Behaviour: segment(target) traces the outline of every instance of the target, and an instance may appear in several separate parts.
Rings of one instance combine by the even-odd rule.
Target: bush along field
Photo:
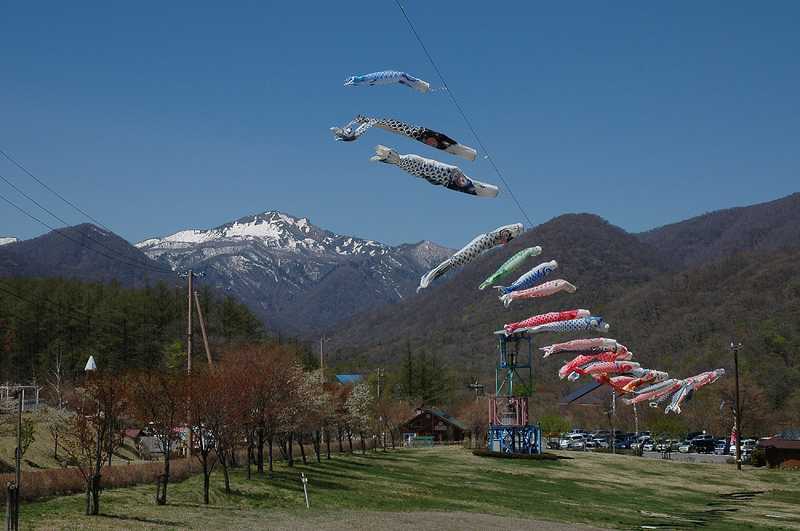
[[[494,527],[556,529],[555,521],[604,528],[676,528],[699,527],[710,529],[800,529],[800,482],[795,472],[746,467],[741,473],[729,465],[683,463],[601,454],[572,454],[574,459],[550,461],[496,459],[477,455],[458,447],[427,448],[333,454],[332,459],[289,466],[283,462],[276,463],[273,479],[253,473],[249,480],[243,467],[230,471],[231,493],[225,495],[222,474],[215,471],[211,479],[210,505],[203,504],[202,474],[173,485],[168,506],[155,505],[155,487],[151,485],[106,490],[100,516],[84,516],[85,498],[79,494],[24,504],[20,519],[24,528],[301,528],[350,527],[395,528],[402,524],[419,528],[447,527],[470,528]],[[310,510],[305,505],[300,474],[307,476]]]

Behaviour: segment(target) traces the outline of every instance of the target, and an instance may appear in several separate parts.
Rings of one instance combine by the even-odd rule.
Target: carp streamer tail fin
[[[477,156],[477,152],[475,149],[459,144],[454,144],[447,147],[445,151],[454,155],[459,156],[471,161],[475,160]]]
[[[450,260],[446,260],[430,271],[421,277],[419,287],[417,288],[417,292],[428,287],[433,280],[448,271],[452,267],[452,263]]]

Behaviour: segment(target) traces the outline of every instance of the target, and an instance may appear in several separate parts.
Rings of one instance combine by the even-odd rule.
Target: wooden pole
[[[187,375],[191,377],[192,367],[192,304],[193,282],[193,272],[190,268],[188,272],[188,301],[187,324]],[[187,443],[186,459],[191,459],[191,453],[193,445],[193,435],[191,413],[191,395],[187,399],[187,421],[188,426]]]
[[[738,352],[741,347],[741,343],[736,344],[733,340],[731,343],[731,348],[734,354],[735,376],[735,384],[736,414],[735,418],[736,432],[736,459],[737,469],[741,470],[742,465],[741,450],[741,439],[742,435],[740,401],[739,377],[738,362]]]
[[[204,346],[206,354],[209,367],[213,367],[213,363],[209,347],[206,331],[204,320],[199,299],[198,294],[195,290],[194,295],[195,303],[198,315],[198,319],[200,324]]]
[[[193,282],[193,270],[188,270],[188,301],[187,324],[187,374],[191,374],[192,366],[192,304]]]

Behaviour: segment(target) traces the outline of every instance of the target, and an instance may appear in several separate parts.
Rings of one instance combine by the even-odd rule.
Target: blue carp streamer
[[[399,84],[408,86],[422,93],[430,92],[430,84],[405,72],[389,70],[352,76],[345,80],[344,86],[359,86],[363,85],[370,86],[378,85]]]
[[[542,263],[533,268],[521,276],[508,287],[500,286],[494,286],[504,295],[516,291],[524,290],[534,286],[537,283],[553,272],[559,266],[555,260]]]

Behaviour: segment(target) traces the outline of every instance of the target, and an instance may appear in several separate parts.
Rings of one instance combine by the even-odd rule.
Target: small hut
[[[779,434],[772,437],[763,438],[758,441],[757,446],[764,450],[766,460],[769,467],[794,468],[800,468],[800,430],[796,429],[794,430],[787,430]]]
[[[420,407],[415,410],[415,415],[400,426],[400,430],[405,434],[413,434],[417,437],[428,437],[434,442],[450,442],[463,441],[465,433],[468,431],[464,424],[446,412],[440,409],[431,407]]]

